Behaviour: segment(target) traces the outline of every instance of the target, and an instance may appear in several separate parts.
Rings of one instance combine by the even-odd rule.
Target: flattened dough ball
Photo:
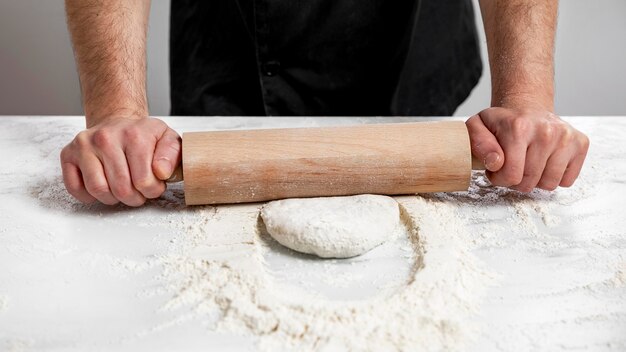
[[[261,216],[268,232],[279,243],[298,252],[313,254],[325,258],[345,258],[360,255],[381,244],[391,237],[400,222],[399,207],[398,203],[391,197],[376,195],[357,195],[355,196],[311,198],[298,198],[273,201],[265,205],[261,212]]]

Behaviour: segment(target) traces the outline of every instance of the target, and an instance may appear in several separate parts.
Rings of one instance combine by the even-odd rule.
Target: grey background
[[[80,92],[64,16],[63,0],[0,0],[0,115],[81,115]],[[626,0],[561,0],[556,53],[556,112],[562,115],[626,115]],[[169,1],[153,0],[148,41],[148,94],[152,115],[167,115],[169,111],[168,44],[169,18]],[[489,105],[490,87],[487,68],[479,85],[464,104],[457,110],[456,115],[465,116],[476,113]],[[483,57],[486,61],[486,49],[481,31]],[[481,30],[483,26],[477,18]]]

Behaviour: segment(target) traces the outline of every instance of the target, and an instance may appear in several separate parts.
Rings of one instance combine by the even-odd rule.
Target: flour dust
[[[276,248],[258,228],[258,205],[199,208],[195,216],[188,217],[180,227],[187,244],[176,249],[177,254],[164,259],[166,269],[163,280],[174,297],[162,308],[168,311],[192,309],[202,319],[209,320],[215,330],[257,335],[259,349],[311,350],[338,349],[363,350],[405,350],[420,345],[424,350],[461,349],[476,333],[476,325],[470,322],[480,302],[481,294],[491,280],[491,276],[470,252],[463,224],[458,221],[453,207],[443,202],[410,196],[396,198],[400,204],[406,229],[401,235],[404,239],[389,242],[397,249],[381,248],[381,254],[372,253],[372,257],[346,262],[294,258],[291,270],[283,270],[292,280],[277,276],[276,263],[272,263]],[[350,271],[363,274],[372,269],[366,262],[377,263],[399,252],[403,254],[390,266],[400,273],[390,279],[369,285],[364,296],[345,294],[366,283],[365,279],[342,272],[344,267],[351,267]],[[306,266],[298,280],[294,283],[294,275]],[[327,287],[317,292],[311,287]],[[316,272],[320,275],[311,277],[307,273]]]

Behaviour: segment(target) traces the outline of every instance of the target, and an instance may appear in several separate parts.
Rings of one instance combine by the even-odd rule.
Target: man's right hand
[[[162,121],[155,118],[117,118],[101,122],[81,132],[61,151],[61,161],[64,183],[69,193],[83,203],[92,203],[97,200],[105,204],[112,205],[121,202],[130,206],[140,206],[148,199],[159,197],[166,189],[165,180],[169,178],[181,159],[181,140],[179,135]]]

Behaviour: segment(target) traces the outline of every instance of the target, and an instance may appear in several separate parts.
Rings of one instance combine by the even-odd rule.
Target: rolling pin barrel
[[[183,134],[183,171],[186,203],[190,205],[253,202],[294,197],[334,196],[367,193],[391,195],[468,190],[472,164],[469,139],[465,124],[460,121],[447,121],[312,128],[270,129],[260,130],[196,132]]]

